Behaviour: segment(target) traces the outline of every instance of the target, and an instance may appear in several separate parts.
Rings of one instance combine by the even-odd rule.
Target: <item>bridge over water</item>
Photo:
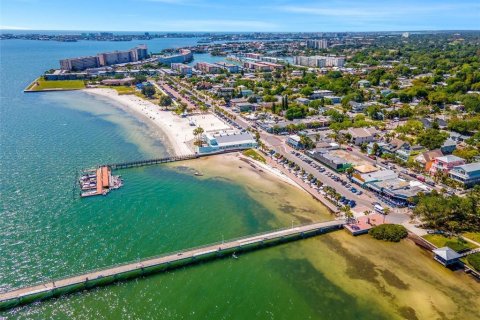
[[[95,287],[107,285],[112,283],[163,271],[187,265],[232,255],[242,252],[250,251],[286,242],[305,238],[342,228],[346,220],[334,220],[326,222],[315,223],[258,234],[232,240],[189,249],[129,263],[121,264],[76,275],[9,291],[0,293],[0,310],[4,310],[36,301],[43,300]]]

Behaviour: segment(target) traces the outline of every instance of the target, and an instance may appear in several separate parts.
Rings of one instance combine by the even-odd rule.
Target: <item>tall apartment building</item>
[[[315,39],[311,40],[307,40],[307,48],[316,49],[324,49],[328,48],[328,43],[326,39]]]
[[[311,67],[343,67],[345,63],[345,57],[341,56],[337,57],[331,56],[293,56],[293,63],[296,65]]]
[[[134,62],[146,59],[148,56],[148,50],[146,45],[140,45],[127,51],[117,51],[105,53],[100,53],[95,56],[90,56],[73,58],[65,59],[60,60],[60,66],[62,70],[73,71],[79,71],[84,70],[90,68],[95,68],[117,64]]]

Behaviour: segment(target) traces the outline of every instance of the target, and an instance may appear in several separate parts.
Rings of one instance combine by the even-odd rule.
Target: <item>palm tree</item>
[[[387,207],[383,209],[383,216],[384,214],[383,219],[383,223],[385,223],[385,219],[387,215],[391,212],[391,209],[388,207]]]
[[[196,143],[199,144],[200,144],[201,141],[200,136],[204,133],[204,129],[202,127],[198,127],[193,130],[193,134],[195,135],[196,139]]]
[[[352,211],[351,210],[350,206],[347,205],[343,207],[342,206],[341,211],[344,212],[344,213],[346,220],[347,223],[351,223],[352,220],[354,216]]]
[[[371,213],[371,211],[369,210],[365,210],[364,213],[365,216],[367,216],[367,223],[370,224],[370,218],[368,217]]]

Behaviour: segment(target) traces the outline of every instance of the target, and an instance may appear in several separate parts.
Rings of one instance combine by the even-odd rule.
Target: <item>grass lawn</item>
[[[475,253],[468,256],[467,256],[466,260],[468,265],[478,271],[480,271],[480,253]]]
[[[254,150],[252,149],[248,149],[243,152],[244,155],[249,157],[257,161],[264,163],[266,163],[266,162],[265,158],[264,158]]]
[[[112,89],[117,91],[119,95],[128,94],[135,94],[136,92],[135,88],[130,86],[97,86],[100,88],[105,88]]]
[[[86,87],[83,80],[53,80],[47,81],[39,78],[32,83],[34,84],[30,87],[28,89],[36,91],[47,90],[51,89],[68,90],[82,89]]]
[[[464,237],[472,240],[476,242],[480,243],[480,232],[467,232],[462,234],[463,236]]]
[[[461,240],[456,237],[450,237],[450,238],[443,235],[437,234],[429,234],[422,237],[424,238],[438,247],[443,247],[447,246],[454,250],[458,252],[463,250],[475,248],[476,247],[474,244],[464,241]]]

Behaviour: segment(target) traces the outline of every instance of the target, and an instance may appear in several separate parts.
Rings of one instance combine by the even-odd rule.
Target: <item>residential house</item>
[[[425,148],[424,147],[419,145],[411,146],[408,144],[403,146],[395,152],[395,154],[396,158],[404,162],[406,162],[412,157],[417,155],[421,152],[425,150]]]
[[[386,143],[378,143],[379,148],[378,151],[377,155],[387,154],[388,155],[394,156],[399,149],[404,148],[408,148],[409,146],[410,145],[406,142],[398,139],[392,139],[390,142]],[[370,143],[367,148],[367,150],[370,149],[373,151],[373,144],[375,143]]]
[[[358,84],[360,88],[366,88],[370,87],[371,84],[370,83],[368,80],[361,80],[357,82],[359,83]]]
[[[419,155],[415,158],[415,161],[423,165],[426,172],[429,172],[432,165],[435,159],[444,155],[441,149],[437,149],[425,152],[424,152]]]
[[[351,111],[355,113],[359,113],[363,112],[366,107],[365,104],[353,101],[350,101],[349,104],[351,108]]]
[[[375,128],[371,127],[372,128],[350,128],[346,131],[351,135],[351,142],[356,145],[362,145],[363,143],[367,143],[371,142],[375,140],[375,135],[377,134],[377,130]]]
[[[440,148],[440,149],[444,155],[452,154],[455,150],[457,145],[457,143],[453,140],[449,138],[448,138]]]
[[[306,98],[302,98],[300,97],[294,100],[299,103],[304,105],[308,105],[310,101],[310,100]]]
[[[436,173],[440,171],[441,172],[449,173],[451,169],[452,169],[457,166],[460,166],[465,164],[465,160],[464,159],[454,155],[448,155],[444,156],[435,158],[429,172],[432,176]]]
[[[480,162],[466,164],[458,166],[451,169],[449,173],[451,178],[456,181],[464,185],[464,187],[468,188],[480,183]]]

